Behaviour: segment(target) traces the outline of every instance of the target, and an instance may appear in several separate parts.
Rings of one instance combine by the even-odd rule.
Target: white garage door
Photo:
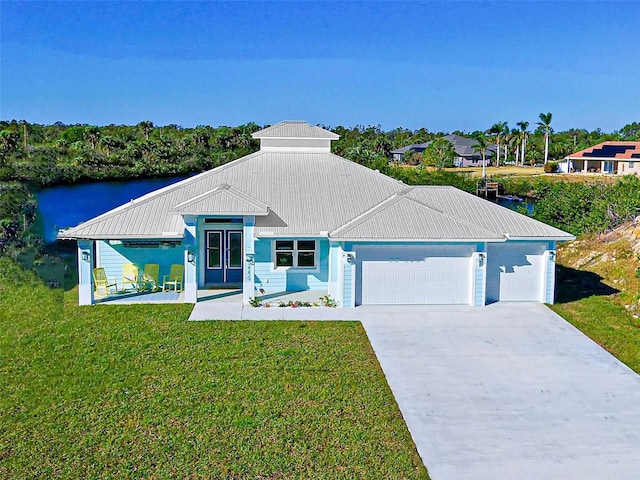
[[[472,276],[471,256],[474,250],[473,246],[356,246],[356,304],[470,304]]]
[[[488,302],[503,301],[529,301],[540,302],[544,301],[543,295],[544,275],[544,253],[546,249],[546,245],[542,243],[506,244],[489,244],[487,254],[487,298]]]

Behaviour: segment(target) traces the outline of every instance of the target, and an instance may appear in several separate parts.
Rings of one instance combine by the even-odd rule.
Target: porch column
[[[587,168],[588,162],[587,160],[583,160],[583,173],[586,172],[587,172]]]
[[[472,257],[473,267],[472,293],[471,306],[482,306],[486,304],[486,276],[487,254],[486,244],[482,245],[484,246],[478,247],[478,251],[474,253]]]
[[[555,285],[556,247],[555,242],[551,242],[544,256],[545,260],[546,271],[544,276],[543,297],[543,301],[548,304],[553,304],[554,302]]]
[[[255,216],[245,216],[243,220],[244,263],[243,276],[243,305],[249,305],[250,300],[255,297],[255,243],[254,234]]]
[[[77,241],[78,249],[77,253],[78,271],[78,296],[79,305],[90,305],[94,303],[94,291],[92,281],[93,253],[93,240],[88,240],[80,239]]]
[[[329,272],[328,295],[335,300],[340,302],[342,306],[342,291],[341,287],[343,274],[340,273],[342,265],[342,251],[338,242],[330,242],[329,253]]]
[[[356,253],[352,251],[345,251],[343,254],[342,268],[343,272],[343,286],[342,290],[343,296],[341,304],[343,307],[348,308],[355,307],[356,287],[355,289],[356,272],[355,263]]]
[[[196,234],[197,230],[197,218],[192,216],[185,216],[184,256],[185,274],[184,283],[185,303],[197,303],[197,265],[198,257],[197,238]]]

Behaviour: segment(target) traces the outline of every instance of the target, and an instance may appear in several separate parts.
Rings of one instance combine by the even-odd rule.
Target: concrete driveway
[[[496,479],[640,479],[640,377],[546,307],[539,304],[498,304],[485,307],[361,307],[357,310],[413,438],[433,480]]]

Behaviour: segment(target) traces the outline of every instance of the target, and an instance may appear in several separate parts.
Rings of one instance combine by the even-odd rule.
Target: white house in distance
[[[572,235],[452,187],[408,185],[331,153],[331,144],[339,135],[304,122],[282,122],[252,134],[262,143],[259,151],[143,196],[61,233],[58,238],[78,241],[79,304],[95,303],[92,268],[103,267],[109,277],[120,277],[123,264],[159,264],[161,278],[173,263],[184,266],[184,302],[197,303],[199,290],[211,288],[241,288],[243,301],[247,305],[253,298],[285,292],[310,290],[333,297],[341,308],[369,304],[460,304],[480,306],[497,301],[554,302],[555,242],[574,239]]]
[[[640,175],[640,142],[628,141],[607,141],[596,145],[567,156],[564,161],[559,162],[559,172],[564,173],[578,172],[607,173],[621,175],[629,175],[631,174]]]

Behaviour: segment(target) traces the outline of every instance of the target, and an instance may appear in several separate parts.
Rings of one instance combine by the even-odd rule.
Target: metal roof
[[[331,238],[355,240],[373,239],[382,240],[394,240],[398,239],[411,240],[463,240],[467,241],[476,240],[489,240],[504,241],[504,236],[450,216],[427,205],[409,196],[412,190],[408,190],[390,198],[359,217],[330,233]]]
[[[310,125],[306,122],[298,121],[284,121],[256,132],[252,134],[253,138],[279,138],[332,139],[339,139],[339,135],[319,127]]]
[[[239,190],[234,188],[227,184],[221,184],[213,189],[177,205],[172,209],[172,213],[199,215],[252,215],[263,216],[268,214],[269,208],[267,205]]]
[[[563,231],[499,205],[471,194],[450,186],[415,186],[408,195],[448,215],[509,238],[548,238],[572,240],[573,236]]]
[[[328,152],[297,152],[260,151],[145,195],[59,234],[59,238],[114,239],[183,238],[185,225],[181,215],[256,215],[255,234],[259,236],[329,236],[338,238],[432,240],[440,239],[463,240],[491,240],[511,238],[538,238],[571,239],[571,235],[525,216],[452,187],[421,186],[409,187],[397,180]]]

